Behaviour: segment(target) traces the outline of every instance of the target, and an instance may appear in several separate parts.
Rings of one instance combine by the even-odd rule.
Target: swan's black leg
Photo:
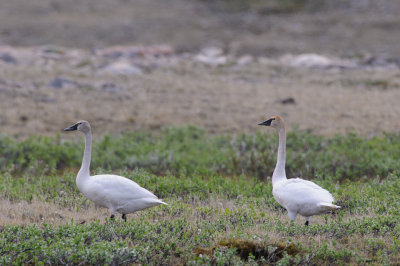
[[[115,216],[113,213],[110,217],[111,220],[114,220]]]
[[[308,220],[305,222],[305,226],[308,226],[309,225],[309,221]]]
[[[122,215],[122,219],[126,222],[127,221],[126,214],[123,213]]]

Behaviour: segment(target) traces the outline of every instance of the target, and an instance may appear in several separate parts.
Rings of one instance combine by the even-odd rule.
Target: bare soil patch
[[[257,130],[257,122],[272,114],[281,114],[290,125],[328,135],[352,131],[365,135],[374,135],[384,131],[397,132],[399,128],[399,82],[400,2],[396,0],[372,1],[361,0],[341,1],[249,1],[123,0],[119,1],[97,0],[84,0],[77,3],[60,0],[16,0],[0,2],[0,45],[5,45],[0,48],[0,121],[1,133],[22,137],[33,135],[54,135],[67,125],[81,119],[89,120],[93,125],[95,134],[118,133],[142,129],[155,129],[167,125],[193,124],[204,128],[211,133],[249,131]],[[315,53],[340,57],[333,66],[316,55],[312,60],[323,62],[317,66],[289,56],[289,63],[279,57],[289,54]],[[209,50],[201,56],[199,50],[215,45],[223,50]],[[113,45],[126,45],[132,49],[124,47],[109,47]],[[67,48],[44,46],[49,44]],[[148,46],[155,44],[168,44],[163,46]]]
[[[9,60],[0,60],[0,117],[1,133],[23,138],[32,135],[47,135],[54,136],[67,126],[81,119],[86,119],[92,123],[95,134],[120,133],[144,129],[157,129],[164,126],[190,124],[205,128],[210,133],[253,131],[260,129],[256,124],[270,115],[280,114],[285,118],[291,128],[296,125],[301,129],[312,130],[319,134],[332,135],[338,133],[354,132],[368,136],[386,132],[398,132],[400,125],[400,104],[400,72],[397,64],[386,62],[381,63],[323,57],[307,56],[310,60],[304,63],[304,57],[293,57],[288,63],[287,58],[239,57],[217,53],[201,57],[197,54],[177,54],[167,47],[117,47],[94,51],[46,47],[21,48],[1,47],[0,54],[7,55]]]

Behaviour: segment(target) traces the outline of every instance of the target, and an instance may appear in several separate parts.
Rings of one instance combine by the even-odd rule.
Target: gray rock
[[[8,53],[4,53],[0,54],[0,60],[1,60],[7,63],[13,64],[17,64],[17,59],[10,54]]]
[[[142,69],[136,66],[125,60],[121,60],[110,64],[102,69],[101,68],[101,73],[107,73],[121,75],[139,75],[143,73]]]
[[[77,86],[76,82],[73,81],[68,79],[57,77],[49,84],[52,88],[58,89],[67,88],[75,88]]]
[[[286,98],[278,100],[278,102],[284,105],[292,104],[294,105],[296,104],[296,100],[292,97],[287,97],[289,98]]]
[[[111,82],[106,82],[102,84],[101,85],[101,90],[107,92],[115,94],[115,93],[119,93],[123,91],[123,89],[122,87],[115,84]]]

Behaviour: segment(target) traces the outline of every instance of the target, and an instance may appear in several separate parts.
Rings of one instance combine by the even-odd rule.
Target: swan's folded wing
[[[298,178],[292,179],[286,180],[284,184],[280,185],[275,192],[281,198],[286,201],[294,201],[300,204],[314,202],[325,202],[329,203],[334,201],[333,196],[326,190],[314,183],[310,181],[305,180]]]
[[[96,190],[100,192],[101,190],[101,194],[106,197],[115,199],[118,198],[121,200],[133,200],[141,198],[151,198],[158,199],[153,193],[142,187],[135,182],[131,180],[121,176],[113,175],[97,175],[90,178],[90,183],[91,187],[90,190],[94,193],[96,193]]]
[[[321,187],[318,185],[314,183],[314,182],[299,178],[292,178],[287,180],[287,183],[300,184],[301,184],[305,186],[309,186],[307,187],[315,189],[320,190],[326,190]]]

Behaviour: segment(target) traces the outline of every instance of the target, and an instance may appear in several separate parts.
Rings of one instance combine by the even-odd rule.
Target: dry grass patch
[[[31,202],[21,201],[16,201],[14,202],[4,198],[0,200],[0,226],[15,225],[42,224],[50,224],[56,226],[63,225],[73,220],[78,223],[93,222],[100,219],[102,220],[109,215],[108,214],[107,210],[103,208],[97,208],[93,205],[91,205],[85,210],[78,211],[68,208],[61,208],[57,204],[50,202],[44,202],[34,198]]]
[[[33,135],[55,135],[66,125],[81,119],[90,120],[95,135],[127,132],[142,129],[158,129],[163,126],[191,124],[204,128],[211,133],[253,131],[258,129],[257,123],[267,115],[278,114],[283,116],[290,128],[297,124],[300,129],[312,130],[318,134],[333,135],[337,133],[355,132],[365,135],[376,135],[383,131],[398,132],[400,108],[396,101],[400,96],[400,77],[396,68],[346,69],[314,69],[292,68],[257,60],[247,65],[228,65],[217,68],[205,66],[180,57],[174,63],[151,68],[143,74],[119,76],[100,72],[103,59],[89,56],[88,51],[79,51],[83,57],[90,58],[88,67],[76,67],[73,62],[57,60],[44,60],[32,65],[2,65],[3,70],[0,74],[0,105],[7,111],[0,114],[2,133],[19,137],[25,137]],[[58,77],[71,81],[62,88],[52,88],[51,83]],[[285,99],[294,99],[286,105]]]

